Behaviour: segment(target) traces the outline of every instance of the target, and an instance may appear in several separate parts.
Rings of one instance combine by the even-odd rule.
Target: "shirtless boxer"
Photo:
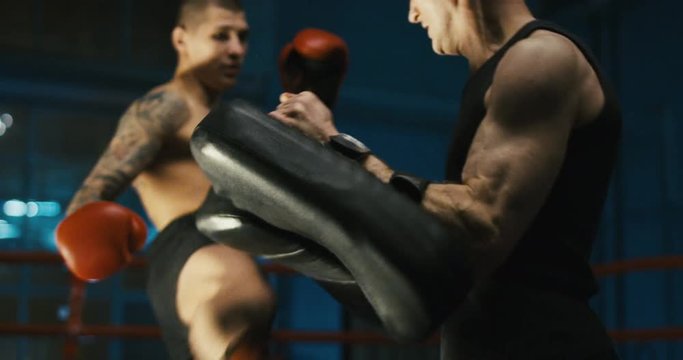
[[[410,0],[409,21],[425,28],[437,54],[465,56],[472,72],[463,94],[460,116],[449,155],[446,183],[435,183],[395,172],[360,143],[354,141],[347,151],[380,180],[403,192],[449,226],[467,248],[467,264],[473,273],[474,286],[467,301],[446,320],[442,335],[442,359],[613,359],[617,356],[603,326],[588,305],[588,299],[598,290],[588,262],[619,145],[621,121],[616,97],[591,54],[575,37],[552,24],[536,20],[523,0]],[[335,141],[340,135],[334,125],[330,111],[312,93],[282,94],[281,105],[270,115],[320,141]]]
[[[249,28],[240,0],[184,0],[181,5],[177,24],[172,33],[172,43],[178,55],[178,62],[173,79],[155,88],[132,104],[122,117],[113,139],[74,197],[67,211],[67,217],[57,232],[60,249],[74,273],[87,280],[98,280],[121,268],[130,257],[130,253],[145,242],[139,230],[140,221],[128,221],[136,216],[126,209],[101,200],[113,200],[131,183],[143,204],[150,219],[160,232],[149,250],[149,275],[147,289],[168,350],[173,359],[262,359],[274,309],[274,296],[252,258],[247,254],[213,242],[197,231],[193,213],[202,203],[211,185],[192,158],[188,144],[190,134],[197,124],[220,99],[223,93],[234,85],[246,54]],[[128,244],[130,231],[137,235],[137,246]],[[93,237],[80,238],[87,233]]]

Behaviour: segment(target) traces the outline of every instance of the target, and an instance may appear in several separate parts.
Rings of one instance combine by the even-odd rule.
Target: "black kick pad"
[[[212,111],[194,131],[191,142],[193,155],[212,182],[218,196],[230,199],[236,208],[245,211],[286,232],[296,234],[315,243],[342,265],[341,273],[349,273],[387,332],[398,340],[420,340],[430,335],[464,299],[471,286],[471,275],[465,265],[464,247],[443,224],[407,198],[379,180],[358,165],[297,131],[273,119],[245,101],[236,100]],[[256,237],[225,242],[237,248],[257,254],[278,248],[287,249],[287,244],[253,244],[260,240]],[[301,271],[316,279],[315,271]]]
[[[310,277],[353,312],[373,322],[379,321],[370,305],[350,273],[333,254],[313,241],[275,227],[247,212],[236,208],[229,198],[221,197],[211,190],[195,215],[198,229],[212,240],[259,256],[289,267]]]

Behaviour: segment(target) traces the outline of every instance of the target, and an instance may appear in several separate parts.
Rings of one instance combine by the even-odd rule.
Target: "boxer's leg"
[[[231,311],[238,314],[246,313],[252,315],[243,318],[253,323],[249,330],[257,339],[263,324],[269,324],[274,305],[273,297],[252,259],[245,254],[215,243],[200,233],[195,227],[195,215],[189,215],[175,220],[164,229],[148,249],[149,271],[146,289],[171,358],[185,360],[193,357],[193,352],[205,351],[225,345],[224,352],[231,337],[230,329],[226,328],[219,319],[230,320]],[[245,309],[241,304],[246,298],[255,305]],[[190,348],[190,331],[195,335],[194,348]],[[259,359],[251,355],[248,359]],[[268,326],[264,330],[267,334]]]
[[[264,358],[269,329],[274,312],[275,304],[274,296],[253,259],[245,253],[219,244],[214,244],[200,248],[188,259],[179,276],[176,300],[179,317],[189,328],[189,344],[196,359],[220,359],[228,352],[250,353],[249,359],[259,359]]]

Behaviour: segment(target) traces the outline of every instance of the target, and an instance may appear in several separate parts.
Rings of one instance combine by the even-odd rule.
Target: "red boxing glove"
[[[340,37],[330,32],[321,29],[309,28],[301,31],[296,35],[292,43],[295,50],[303,57],[312,60],[331,62],[336,62],[341,66],[345,67],[347,62],[348,48],[344,40]]]
[[[147,235],[147,228],[142,218],[132,211],[114,202],[100,201],[87,204],[64,219],[58,226],[56,230],[56,239],[57,247],[67,266],[74,275],[83,281],[97,281],[108,277],[121,269],[132,260],[132,254],[144,246]]]
[[[330,109],[334,105],[342,81],[346,73],[348,65],[348,48],[344,40],[335,34],[323,30],[310,28],[300,31],[295,37],[292,42],[286,45],[280,53],[279,64],[282,86],[286,92],[297,93],[304,91],[313,91]]]

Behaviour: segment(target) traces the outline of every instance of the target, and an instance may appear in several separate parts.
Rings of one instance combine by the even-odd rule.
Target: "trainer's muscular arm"
[[[487,114],[476,133],[462,173],[463,184],[434,184],[428,188],[422,204],[427,210],[469,234],[473,267],[480,279],[500,266],[537,215],[552,187],[564,160],[569,135],[577,120],[580,107],[582,80],[581,55],[572,47],[562,43],[556,44],[529,39],[512,48],[500,63],[486,99]]]
[[[189,110],[184,100],[178,95],[170,91],[161,90],[150,93],[137,100],[129,107],[120,120],[115,134],[104,152],[72,200],[67,210],[67,215],[89,202],[101,200],[113,200],[131,183],[133,179],[149,165],[158,153],[165,139],[172,135],[189,116]]]
[[[477,278],[482,278],[500,266],[539,211],[552,186],[562,164],[570,132],[578,116],[582,93],[585,93],[586,74],[585,58],[570,44],[563,41],[547,41],[531,38],[518,43],[510,49],[499,65],[486,98],[487,113],[476,134],[462,174],[463,184],[433,184],[428,187],[423,200],[424,207],[451,226],[471,248],[470,260]],[[310,123],[306,111],[315,106],[310,104],[298,104],[286,99],[272,116],[314,137],[324,139],[337,133],[330,120],[318,120],[317,133],[310,134]],[[364,167],[387,183],[393,171],[378,158],[371,156],[363,163]],[[300,122],[307,122],[307,126],[301,126]]]

